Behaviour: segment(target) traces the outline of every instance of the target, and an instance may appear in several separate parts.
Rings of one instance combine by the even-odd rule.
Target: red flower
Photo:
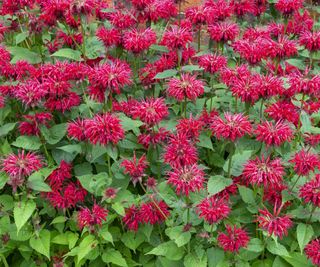
[[[178,135],[179,134],[185,134],[187,138],[192,140],[197,141],[204,124],[201,120],[197,119],[194,119],[190,114],[190,118],[188,120],[187,118],[179,120],[177,126],[176,126]]]
[[[279,0],[275,5],[276,9],[280,11],[282,14],[287,16],[292,14],[297,11],[301,8],[303,4],[303,0]]]
[[[300,188],[299,192],[299,196],[304,199],[304,201],[308,203],[310,202],[314,205],[318,207],[320,207],[320,175],[318,174],[316,174],[314,179],[306,183]]]
[[[279,36],[277,41],[269,40],[268,41],[267,45],[265,48],[269,57],[272,58],[288,58],[297,54],[298,51],[296,46],[296,42],[292,40],[288,39],[288,37],[286,36]]]
[[[306,150],[302,150],[298,152],[294,155],[294,157],[288,162],[290,162],[294,164],[294,171],[299,175],[308,175],[311,170],[313,172],[316,168],[320,166],[320,163],[318,155],[305,151]]]
[[[121,33],[116,29],[115,28],[109,29],[103,28],[105,27],[101,27],[97,29],[96,34],[97,38],[102,41],[106,48],[107,47],[119,45],[120,45],[122,41]]]
[[[130,175],[133,183],[135,185],[139,180],[141,183],[142,178],[145,174],[145,171],[148,165],[148,163],[146,159],[146,155],[144,154],[137,160],[135,152],[132,160],[127,160],[127,159],[122,161],[121,166],[125,168],[124,173]]]
[[[305,248],[305,252],[307,256],[312,262],[314,265],[319,266],[320,266],[320,241],[319,239],[315,239],[313,240],[307,244]]]
[[[285,173],[283,165],[281,164],[281,160],[277,158],[278,159],[271,160],[270,157],[266,158],[265,160],[263,155],[261,159],[257,158],[253,160],[249,160],[245,165],[242,174],[244,178],[248,182],[253,185],[264,185],[265,187],[270,186],[276,187],[280,185],[282,181],[282,178]]]
[[[238,228],[235,226],[226,225],[226,229],[227,233],[222,233],[221,231],[218,235],[217,239],[219,243],[220,246],[226,251],[228,251],[232,253],[238,253],[240,248],[242,247],[246,247],[248,244],[250,239],[246,231],[241,228]]]
[[[214,14],[213,19],[220,21],[224,21],[227,18],[231,16],[233,12],[233,8],[230,2],[229,1],[221,0],[206,0],[203,6],[210,9],[210,15],[213,14]],[[207,15],[207,20],[208,24],[210,23],[212,19],[210,19]]]
[[[316,51],[320,49],[320,31],[313,32],[307,31],[303,31],[305,32],[301,33],[300,38],[299,40],[301,45],[303,45],[310,51]]]
[[[49,182],[50,187],[54,190],[60,190],[63,184],[66,179],[70,179],[72,176],[71,172],[72,168],[72,164],[68,163],[63,160],[62,160],[58,168],[53,171],[48,177],[47,179]]]
[[[210,73],[212,74],[220,70],[225,67],[226,67],[227,63],[227,61],[226,57],[216,54],[207,54],[199,57],[198,62],[199,66],[203,68],[204,68],[205,71]]]
[[[55,111],[55,110],[63,112],[63,113],[68,110],[75,106],[79,106],[81,101],[80,97],[74,92],[67,92],[61,95],[53,95],[53,94],[46,99],[45,106],[47,108],[51,111]]]
[[[162,44],[173,50],[178,49],[186,48],[186,45],[192,41],[192,34],[188,29],[176,26],[171,26],[170,28],[165,31],[163,35]]]
[[[167,94],[172,97],[178,100],[178,101],[182,101],[186,98],[190,99],[191,100],[195,100],[201,95],[204,93],[204,83],[201,81],[196,79],[196,76],[194,76],[190,74],[181,74],[181,78],[171,78],[168,83]]]
[[[152,29],[148,28],[145,30],[140,30],[134,29],[125,33],[123,37],[123,44],[125,49],[134,53],[139,53],[143,51],[143,50],[147,50],[151,45],[156,43],[156,34]]]
[[[78,118],[73,122],[69,122],[68,125],[67,130],[68,136],[75,139],[79,141],[84,141],[86,138],[85,134],[86,126],[86,120],[79,118]]]
[[[262,229],[265,230],[271,235],[273,234],[281,239],[284,236],[288,234],[288,229],[292,227],[293,225],[290,215],[286,215],[280,216],[281,207],[277,210],[275,205],[274,209],[274,213],[272,215],[267,209],[259,210],[259,216],[257,217],[257,221]]]
[[[177,9],[174,1],[172,0],[152,0],[146,7],[144,11],[144,14],[142,14],[143,19],[147,20],[151,20],[152,22],[156,22],[160,19],[170,19],[170,17],[175,16],[177,13]]]
[[[85,124],[86,128],[84,133],[87,139],[93,144],[107,145],[109,143],[117,144],[120,140],[124,138],[124,131],[120,123],[120,120],[116,116],[106,113],[102,115],[96,115],[94,118],[85,120]]]
[[[16,87],[16,90],[13,92],[15,97],[23,103],[24,105],[33,107],[39,105],[40,100],[44,98],[44,97],[47,93],[46,89],[36,80],[29,80],[26,82]]]
[[[224,22],[219,22],[208,26],[208,30],[211,38],[212,39],[218,42],[222,42],[233,41],[239,33],[239,29],[238,24],[226,21]]]
[[[231,3],[231,4],[233,7],[234,13],[239,17],[243,16],[246,14],[250,13],[254,13],[255,9],[254,8],[254,2],[251,0],[232,0]]]
[[[227,202],[224,198],[220,198],[216,196],[212,196],[210,197],[205,199],[197,206],[200,219],[201,218],[202,218],[210,224],[217,223],[224,219],[225,218],[227,218],[231,210]]]
[[[132,205],[130,208],[126,209],[125,214],[125,215],[122,220],[124,223],[130,230],[137,231],[140,223],[141,223],[142,219],[140,215],[139,210],[136,206]]]
[[[289,125],[281,121],[277,121],[276,123],[268,121],[265,121],[257,126],[257,128],[254,132],[256,135],[256,139],[261,142],[263,142],[270,146],[271,145],[279,146],[285,142],[287,141],[289,142],[293,139],[293,134],[291,129]]]
[[[140,102],[136,102],[132,108],[131,106],[131,114],[133,118],[138,118],[145,123],[150,126],[153,126],[157,124],[163,120],[163,119],[169,115],[168,109],[163,98],[147,98],[147,99]]]
[[[304,138],[305,138],[305,142],[311,146],[315,147],[316,146],[319,144],[320,144],[320,134],[309,134],[307,133]]]
[[[48,127],[48,122],[53,119],[51,113],[44,112],[40,112],[33,115],[24,115],[23,118],[27,121],[20,122],[19,125],[19,130],[21,135],[39,135],[40,131],[40,130],[39,126],[44,125]]]
[[[281,120],[286,120],[289,122],[293,123],[294,125],[298,125],[299,121],[299,115],[298,108],[290,102],[284,101],[279,101],[275,103],[274,103],[267,108],[266,107],[265,111],[270,117],[276,121]]]
[[[172,171],[168,173],[168,184],[170,184],[176,187],[176,191],[178,195],[183,194],[187,196],[189,195],[189,192],[194,192],[198,191],[203,188],[204,178],[204,173],[198,166],[194,164],[194,165],[177,168]]]
[[[269,75],[263,76],[265,75],[255,75],[257,76],[253,76],[258,79],[257,83],[259,87],[259,91],[260,96],[266,98],[278,95],[281,95],[284,90],[283,81],[279,78],[275,76]]]
[[[102,207],[96,204],[95,203],[91,211],[88,207],[84,208],[78,212],[78,223],[80,228],[88,227],[92,231],[94,230],[94,226],[97,225],[101,226],[103,221],[105,221],[108,214],[108,211]]]
[[[195,6],[186,9],[185,16],[193,25],[201,25],[206,23],[208,15],[208,12],[211,10],[202,6]],[[212,14],[211,11],[210,14]]]
[[[149,129],[144,133],[140,134],[138,137],[138,143],[143,145],[146,149],[147,148],[151,145],[154,147],[158,144],[160,144],[164,142],[170,137],[171,133],[164,128],[160,127],[157,131],[153,129]]]
[[[142,204],[140,209],[139,214],[140,217],[143,222],[148,223],[152,225],[164,222],[170,215],[167,204],[163,201],[157,201],[156,200],[145,203]]]
[[[112,25],[121,30],[129,28],[135,24],[136,24],[136,20],[133,15],[129,13],[125,13],[118,10],[118,11],[109,14],[109,20]]]
[[[211,130],[212,130],[214,135],[219,139],[223,138],[228,139],[234,141],[239,138],[240,138],[246,134],[250,134],[252,130],[251,124],[250,123],[247,117],[242,114],[231,114],[227,112],[225,113],[224,114],[224,119],[221,118],[217,116],[213,118],[212,122],[210,126]]]
[[[183,166],[196,164],[197,160],[198,160],[197,151],[194,145],[187,139],[185,135],[181,134],[178,134],[178,135],[171,137],[169,143],[166,148],[164,156],[164,161],[169,164],[174,168],[179,168]]]

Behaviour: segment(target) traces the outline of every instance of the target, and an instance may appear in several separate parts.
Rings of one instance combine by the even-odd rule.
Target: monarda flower
[[[280,238],[280,239],[284,236],[288,234],[288,230],[293,226],[290,215],[284,215],[280,216],[281,206],[277,211],[277,207],[275,205],[273,214],[268,211],[267,209],[259,210],[259,214],[257,217],[257,222],[259,223],[259,227],[267,231],[269,235],[274,235]]]
[[[267,55],[271,58],[280,58],[280,59],[284,58],[288,58],[293,56],[297,54],[297,51],[298,53],[296,41],[291,40],[286,36],[280,36],[279,35],[278,40],[274,41],[270,39],[269,39],[265,48],[266,50]]]
[[[305,138],[305,143],[313,147],[318,146],[316,145],[320,144],[320,134],[313,134],[307,133],[306,135],[305,133],[304,140]]]
[[[131,178],[134,185],[138,182],[140,182],[142,181],[142,177],[145,175],[145,171],[148,165],[148,163],[146,159],[146,155],[144,153],[138,160],[134,152],[133,160],[129,160],[127,159],[122,161],[121,166],[122,167],[124,168],[124,172],[125,174],[129,174]]]
[[[287,141],[289,142],[291,141],[293,137],[293,133],[289,125],[281,121],[277,121],[276,123],[269,121],[265,121],[258,125],[255,131],[253,132],[256,134],[256,138],[258,141],[266,143],[269,146],[273,145],[278,146],[282,144]]]
[[[85,123],[86,127],[85,132],[86,139],[87,139],[93,144],[106,145],[110,143],[117,144],[120,140],[124,138],[124,131],[120,123],[120,120],[116,116],[106,113],[101,115],[97,115],[91,119],[86,119]]]
[[[303,4],[303,0],[280,0],[275,4],[275,8],[284,15],[287,16],[288,16],[299,10],[302,6]]]
[[[50,186],[53,190],[60,189],[61,189],[62,186],[65,180],[70,179],[72,176],[71,172],[72,170],[72,164],[68,163],[63,160],[62,160],[58,168],[56,169],[48,176],[47,181],[48,181]]]
[[[299,39],[300,45],[304,45],[306,49],[307,49],[310,51],[316,51],[320,49],[320,31],[313,32],[307,31],[302,32]]]
[[[265,75],[267,76],[261,75],[256,75],[255,78],[257,78],[257,85],[259,88],[259,93],[261,97],[266,98],[273,97],[271,96],[281,95],[284,90],[284,88],[283,81],[279,78],[275,76],[271,75]]]
[[[165,149],[164,160],[167,163],[171,165],[171,167],[175,168],[179,168],[183,166],[192,165],[196,163],[198,159],[197,150],[195,146],[190,142],[184,134],[179,134],[170,138],[169,143]]]
[[[88,227],[91,232],[94,232],[94,228],[96,225],[101,226],[103,221],[105,221],[108,214],[108,210],[105,209],[97,204],[94,204],[91,211],[88,207],[84,208],[78,212],[78,216],[77,218],[80,229],[85,228],[83,227]]]
[[[177,14],[177,8],[174,0],[153,0],[148,4],[144,10],[143,18],[146,20],[149,20],[153,22],[156,22],[161,19],[167,20],[171,17],[176,16]]]
[[[138,143],[141,144],[147,149],[149,148],[149,146],[155,147],[157,144],[161,144],[163,143],[170,138],[171,134],[171,133],[164,128],[162,127],[161,126],[158,130],[152,129],[147,129],[147,131],[143,133],[141,133],[138,137]]]
[[[45,96],[47,93],[47,91],[42,84],[38,83],[40,82],[34,79],[31,79],[22,84],[17,86],[15,91],[13,92],[15,97],[19,100],[26,106],[31,107],[38,106],[40,102]]]
[[[192,24],[198,26],[206,23],[209,9],[204,7],[205,6],[195,6],[186,9],[185,16]]]
[[[277,186],[282,183],[282,178],[285,173],[284,168],[279,158],[272,160],[269,157],[265,159],[263,156],[260,160],[257,156],[257,158],[253,160],[249,160],[244,166],[242,174],[244,179],[252,185],[256,185],[273,186]]]
[[[311,260],[314,265],[319,266],[320,266],[320,239],[314,239],[306,245],[305,249],[305,253],[307,257]]]
[[[163,37],[161,44],[162,44],[168,47],[169,49],[174,50],[179,49],[186,48],[187,44],[191,42],[193,38],[192,39],[192,34],[188,29],[180,27],[173,25],[175,26],[172,26],[164,32]]]
[[[68,123],[67,130],[67,135],[71,138],[75,139],[79,141],[83,141],[86,140],[85,132],[86,128],[86,120],[79,118],[78,117],[75,121],[71,122]]]
[[[141,223],[142,219],[139,213],[139,208],[134,205],[132,205],[132,206],[125,210],[125,215],[122,220],[124,224],[128,227],[128,229],[133,231],[137,231],[140,223]]]
[[[205,54],[207,55],[203,55],[198,58],[198,62],[199,66],[203,68],[206,72],[208,72],[212,74],[215,73],[225,67],[226,67],[227,63],[227,61],[226,57],[223,56],[218,54]]]
[[[22,117],[26,120],[19,123],[19,131],[21,135],[39,135],[40,131],[40,126],[43,125],[48,127],[49,126],[48,122],[53,119],[52,118],[52,114],[50,113],[45,112],[41,112],[33,115],[25,115]]]
[[[210,38],[214,40],[214,41],[221,42],[233,41],[239,33],[239,28],[237,24],[232,22],[226,21],[222,21],[224,22],[218,22],[208,26],[208,31],[210,35]]]
[[[299,196],[304,199],[305,202],[307,203],[311,203],[316,206],[319,207],[320,207],[320,175],[318,174],[316,174],[314,179],[306,183],[300,188],[299,192]]]
[[[181,78],[171,78],[168,83],[167,92],[168,95],[178,100],[178,101],[182,101],[186,98],[190,99],[191,100],[195,100],[204,93],[204,84],[201,80],[197,80],[195,75],[188,74],[181,74]]]
[[[294,164],[294,171],[299,175],[304,176],[302,175],[307,175],[311,172],[313,172],[316,168],[320,166],[320,163],[318,155],[308,152],[304,150],[301,150],[294,155],[293,159],[289,161]]]
[[[266,114],[276,121],[283,120],[287,120],[287,121],[292,123],[297,126],[299,122],[299,111],[297,107],[295,105],[288,101],[279,101],[277,102],[272,104],[264,110]]]
[[[133,118],[138,118],[143,122],[150,126],[154,126],[160,122],[169,115],[168,109],[163,98],[147,98],[147,99],[140,102],[136,102],[134,106],[132,107],[131,108],[131,114]]]
[[[109,48],[108,47],[120,45],[122,41],[122,37],[120,31],[114,28],[110,29],[106,29],[105,27],[101,27],[97,29],[96,34],[97,38],[101,41],[102,41],[105,46],[105,47]]]
[[[233,5],[233,10],[234,14],[240,17],[244,16],[245,14],[254,13],[254,1],[250,0],[238,1],[240,0],[232,0],[231,3],[232,7]]]
[[[135,24],[136,24],[136,20],[132,14],[128,13],[122,12],[118,10],[118,11],[109,14],[109,18],[108,18],[111,24],[115,27],[121,30],[130,28],[132,26]]]
[[[185,134],[188,139],[192,140],[197,141],[202,129],[204,125],[204,123],[199,119],[194,119],[190,114],[190,117],[179,120],[177,125],[176,127],[178,134]]]
[[[188,166],[184,166],[180,168],[177,168],[172,171],[168,173],[168,184],[170,184],[176,187],[176,191],[178,195],[184,194],[184,195],[188,196],[190,192],[194,192],[198,191],[203,188],[204,180],[204,173],[195,163],[194,165]]]
[[[235,226],[226,225],[226,233],[220,232],[218,235],[217,239],[220,246],[226,251],[228,251],[232,253],[238,253],[240,248],[245,247],[248,245],[250,239],[246,231],[241,228],[239,228]]]
[[[154,201],[147,202],[142,204],[139,211],[139,215],[141,219],[144,223],[150,224],[152,225],[161,223],[165,221],[170,215],[167,204],[163,201],[159,201],[153,200]]]
[[[217,116],[213,118],[210,127],[213,132],[213,133],[218,139],[225,138],[223,139],[228,139],[234,141],[240,138],[246,134],[250,134],[252,130],[252,127],[247,117],[242,114],[231,114],[227,112],[225,113],[224,114],[224,119],[221,118]]]
[[[134,53],[139,53],[143,51],[148,49],[151,45],[156,43],[156,33],[151,29],[149,28],[145,30],[140,30],[134,29],[125,33],[124,32],[123,41],[123,45],[125,49]]]
[[[231,210],[226,200],[226,199],[218,197],[215,195],[205,199],[197,206],[197,210],[200,218],[203,218],[206,222],[210,224],[217,223],[224,219],[225,218],[227,218]]]
[[[240,78],[233,78],[233,79],[230,86],[231,88],[232,95],[238,98],[243,102],[248,102],[246,103],[254,104],[259,98],[259,90],[260,86],[259,85],[258,78],[254,75],[249,75],[247,76],[243,76]]]

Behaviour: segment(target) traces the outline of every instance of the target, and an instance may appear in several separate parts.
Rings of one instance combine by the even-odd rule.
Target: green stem
[[[301,177],[301,176],[300,174],[292,186],[289,190],[289,192],[293,190],[295,186]]]
[[[107,159],[108,167],[108,171],[109,177],[112,177],[111,164],[111,160],[109,155],[107,153]]]
[[[231,176],[231,169],[232,163],[233,153],[229,155],[228,168],[228,176],[226,177],[230,178]]]
[[[261,99],[260,112],[259,111],[260,117],[260,121],[262,119],[263,115],[263,107],[264,101],[265,100]]]
[[[309,224],[311,221],[313,214],[317,207],[318,206],[313,206],[312,211],[311,209],[311,213],[306,223]]]

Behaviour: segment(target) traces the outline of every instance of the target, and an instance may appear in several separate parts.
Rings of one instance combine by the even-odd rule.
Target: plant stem
[[[318,206],[313,206],[312,211],[311,209],[311,213],[306,223],[309,224],[311,221],[313,214],[317,207]]]
[[[292,186],[289,190],[290,191],[292,191],[297,183],[301,177],[301,176],[300,174]]]
[[[229,155],[228,170],[228,176],[226,177],[230,178],[231,176],[231,169],[232,163],[233,153]]]

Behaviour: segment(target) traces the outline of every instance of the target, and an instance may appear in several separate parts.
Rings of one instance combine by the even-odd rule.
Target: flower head
[[[304,201],[308,203],[310,202],[314,205],[318,207],[320,207],[320,175],[318,174],[317,174],[314,179],[306,183],[300,188],[299,192],[299,196],[304,199]]]
[[[178,49],[186,48],[186,45],[192,41],[192,34],[188,29],[180,27],[174,25],[170,28],[165,31],[163,35],[162,44],[173,50]]]
[[[222,42],[233,41],[239,33],[239,28],[237,24],[232,22],[226,21],[222,21],[224,22],[218,22],[208,26],[208,29],[211,39],[218,42]]]
[[[307,175],[312,171],[314,171],[318,166],[319,168],[320,164],[319,158],[317,155],[310,152],[304,151],[306,150],[301,150],[294,155],[293,159],[289,161],[294,164],[294,171],[299,175]]]
[[[299,41],[301,45],[303,45],[310,51],[316,51],[320,49],[320,31],[313,32],[307,31],[303,31],[305,32],[301,33]]]
[[[167,204],[163,201],[158,201],[154,200],[154,201],[147,202],[142,204],[139,211],[139,215],[141,219],[144,223],[148,223],[152,225],[163,222],[168,218],[170,214]]]
[[[123,44],[125,49],[134,53],[139,53],[143,51],[143,50],[147,50],[152,44],[156,43],[156,33],[151,29],[149,28],[143,31],[134,29],[125,33],[124,32],[123,40]]]
[[[132,206],[127,209],[126,208],[125,215],[122,220],[129,230],[136,231],[137,231],[140,223],[141,223],[142,219],[140,216],[138,207],[137,207],[134,205],[132,205]]]
[[[276,9],[279,10],[282,14],[287,16],[292,14],[296,11],[297,11],[301,8],[303,4],[303,0],[279,0],[275,5]]]
[[[218,235],[217,239],[219,243],[220,246],[226,251],[228,251],[234,253],[238,253],[240,248],[242,247],[246,247],[248,244],[250,239],[246,231],[241,228],[239,228],[235,226],[226,225],[226,233],[220,232]]]
[[[227,59],[224,56],[216,54],[207,54],[199,57],[198,62],[200,67],[204,68],[205,71],[210,73],[212,74],[216,72],[225,67],[226,67],[227,63]]]
[[[103,221],[105,221],[108,214],[108,210],[105,209],[97,204],[94,204],[91,210],[88,207],[84,208],[78,212],[78,223],[80,228],[89,227],[90,231],[94,232],[94,227],[97,225],[101,226]]]
[[[122,161],[121,166],[125,169],[124,172],[125,174],[129,174],[131,177],[132,181],[134,184],[134,185],[139,181],[141,181],[143,176],[145,175],[145,171],[148,165],[148,163],[146,159],[146,155],[144,153],[138,160],[134,152],[133,160],[127,160],[127,159]]]
[[[68,136],[75,139],[79,141],[84,141],[86,138],[85,134],[86,126],[86,120],[79,118],[72,122],[69,122],[67,128],[67,132]]]
[[[314,239],[306,245],[305,249],[305,253],[310,260],[311,260],[314,265],[319,266],[320,266],[320,239]]]

